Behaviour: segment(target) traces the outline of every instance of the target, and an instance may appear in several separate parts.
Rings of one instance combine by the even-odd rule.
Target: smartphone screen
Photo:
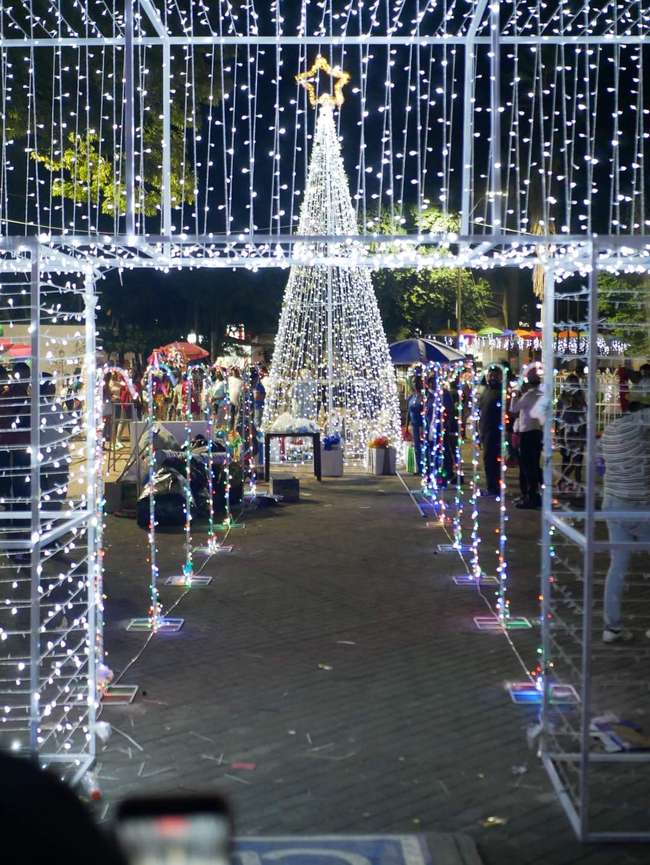
[[[222,800],[205,798],[197,799],[154,799],[145,800],[128,800],[120,807],[117,828],[118,839],[131,865],[228,865],[229,861],[231,826],[229,817]]]

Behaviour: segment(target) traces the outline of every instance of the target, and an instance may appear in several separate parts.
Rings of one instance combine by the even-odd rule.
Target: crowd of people
[[[31,519],[24,514],[30,511],[34,491],[31,454],[32,410],[31,369],[25,361],[18,361],[9,366],[0,366],[0,498],[4,512],[12,515],[3,523],[5,540],[24,542],[30,537]],[[68,495],[71,456],[70,447],[71,438],[79,428],[79,405],[68,387],[62,396],[57,395],[54,377],[48,372],[41,373],[39,401],[40,457],[38,467],[38,482],[41,517],[53,520]],[[13,563],[29,562],[30,558],[29,550],[17,548],[12,554]]]
[[[541,363],[531,362],[524,367],[517,378],[506,364],[491,364],[479,378],[478,389],[475,385],[475,371],[470,363],[463,369],[427,372],[425,368],[416,368],[412,378],[411,393],[406,406],[405,437],[413,443],[416,473],[421,474],[436,462],[432,452],[441,438],[443,443],[437,482],[442,488],[455,479],[454,457],[457,436],[467,437],[467,421],[474,399],[477,406],[478,443],[481,447],[485,482],[483,495],[499,496],[500,465],[503,455],[509,465],[518,465],[520,493],[517,506],[523,509],[537,509],[541,507],[543,432],[545,419]],[[587,435],[587,405],[585,380],[575,370],[558,375],[559,393],[555,403],[553,421],[553,444],[561,456],[556,493],[580,495],[583,489],[583,466]],[[621,378],[619,415],[626,414],[632,404],[631,395],[646,394],[650,402],[650,363],[645,363],[636,373],[628,370]]]
[[[482,450],[485,484],[482,495],[496,497],[500,492],[501,461],[505,456],[510,464],[518,461],[520,492],[517,507],[524,509],[538,509],[541,505],[543,417],[540,410],[542,396],[540,366],[534,362],[523,370],[519,380],[515,380],[507,366],[505,388],[503,379],[504,366],[491,365],[482,377],[477,393],[473,386],[474,371],[470,368],[453,370],[451,376],[438,370],[428,375],[415,373],[411,395],[407,403],[406,436],[413,441],[416,474],[431,473],[432,465],[437,475],[436,486],[441,487],[456,483],[456,456],[459,436],[466,438],[469,413],[475,410],[478,430],[477,439]]]
[[[183,367],[164,363],[151,369],[152,381],[153,413],[157,420],[170,421],[201,420],[210,415],[218,428],[234,430],[241,428],[246,399],[256,428],[261,427],[268,382],[268,372],[265,366],[253,366],[244,368],[200,365]],[[143,419],[149,412],[148,384],[150,371],[139,372],[114,368],[105,372],[102,391],[102,409],[105,443],[115,440],[118,449],[130,421]]]
[[[422,368],[416,369],[407,406],[406,438],[413,441],[416,474],[434,474],[438,489],[456,482],[460,441],[475,433],[468,428],[469,414],[476,408],[474,424],[477,428],[476,440],[481,449],[485,480],[484,497],[499,497],[502,460],[519,468],[520,497],[514,502],[519,509],[540,510],[542,502],[544,426],[548,418],[543,392],[541,364],[534,362],[527,365],[516,379],[506,365],[490,365],[476,387],[475,371],[470,367],[445,373],[438,370],[428,376]],[[634,542],[650,543],[650,521],[634,513],[650,511],[650,363],[643,363],[637,372],[626,367],[624,375],[619,375],[619,412],[597,429],[594,464],[602,478],[602,510],[613,515],[605,517],[611,544],[610,563],[605,582],[603,642],[615,643],[632,639],[632,634],[623,627],[622,602],[625,581]],[[587,441],[588,407],[586,382],[577,371],[562,371],[557,379],[551,431],[553,449],[560,454],[554,465],[553,497],[557,503],[564,495],[580,505],[584,496],[583,473]]]

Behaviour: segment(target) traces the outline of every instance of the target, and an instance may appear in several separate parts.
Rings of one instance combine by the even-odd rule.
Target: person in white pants
[[[605,467],[603,511],[639,511],[640,519],[607,519],[610,543],[650,542],[650,391],[632,384],[629,397],[629,411],[616,419],[604,429],[601,444]],[[633,637],[632,633],[623,628],[622,609],[622,596],[632,549],[628,547],[613,547],[610,551],[610,565],[606,579],[604,599],[604,627],[602,638],[605,643],[629,642]]]

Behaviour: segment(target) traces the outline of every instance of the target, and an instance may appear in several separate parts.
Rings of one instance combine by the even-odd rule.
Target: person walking
[[[116,438],[116,448],[123,448],[122,440],[125,429],[130,440],[131,440],[130,424],[135,418],[135,407],[134,398],[132,394],[132,387],[128,377],[129,373],[128,370],[126,376],[121,378],[119,395],[120,411],[120,419],[117,425]]]
[[[517,416],[519,439],[520,487],[522,496],[516,507],[520,509],[531,509],[538,510],[541,506],[541,460],[543,436],[538,404],[542,396],[541,379],[537,364],[531,364],[525,374],[525,380],[518,395],[514,397],[511,407],[511,412]]]
[[[221,368],[217,368],[214,372],[213,382],[211,386],[209,395],[211,402],[217,428],[223,427],[226,422],[226,416],[228,405],[225,374]]]
[[[67,438],[71,436],[71,423],[56,395],[55,383],[50,373],[44,372],[42,376],[40,386],[41,403],[40,408],[40,447],[42,458],[40,465],[41,489],[45,510],[60,511],[66,498],[69,480],[69,444]],[[58,544],[54,543],[52,547],[56,549]]]
[[[254,421],[254,425],[257,430],[261,429],[266,393],[265,387],[262,383],[261,374],[260,370],[255,370],[252,377],[253,393]]]
[[[587,408],[583,390],[580,386],[580,380],[575,373],[571,373],[567,377],[562,393],[558,402],[556,430],[556,437],[562,458],[561,477],[559,483],[559,490],[563,492],[579,492],[582,481],[582,467],[586,441],[587,419]]]
[[[103,449],[109,449],[112,440],[113,412],[112,393],[111,386],[112,374],[108,372],[104,375],[102,390],[102,427]]]
[[[644,511],[646,519],[606,519],[611,544],[629,544],[635,542],[650,542],[650,442],[650,392],[642,386],[632,384],[629,391],[628,412],[617,418],[605,428],[600,443],[601,450],[605,465],[603,511]],[[627,546],[610,548],[610,564],[605,583],[604,598],[604,628],[601,639],[608,644],[633,640],[633,633],[623,628],[622,611],[622,596],[632,549]]]
[[[502,372],[499,367],[493,366],[488,369],[485,389],[481,395],[479,405],[479,433],[482,450],[487,492],[488,496],[500,496],[500,460],[502,456]]]
[[[405,431],[408,433],[409,426],[411,426],[415,459],[415,475],[421,475],[423,471],[423,435],[424,431],[423,414],[425,400],[421,381],[417,377],[412,386],[412,392],[407,402],[407,411]]]

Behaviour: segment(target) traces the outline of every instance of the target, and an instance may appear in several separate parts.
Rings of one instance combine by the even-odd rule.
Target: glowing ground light
[[[157,471],[155,444],[155,431],[156,423],[155,414],[154,381],[156,376],[161,373],[156,357],[146,370],[146,391],[148,416],[147,420],[149,507],[149,516],[147,533],[149,557],[149,586],[150,604],[147,617],[132,618],[126,628],[130,631],[147,631],[156,633],[178,632],[185,622],[182,618],[168,618],[163,615],[158,586],[159,569],[157,561],[155,480]]]

